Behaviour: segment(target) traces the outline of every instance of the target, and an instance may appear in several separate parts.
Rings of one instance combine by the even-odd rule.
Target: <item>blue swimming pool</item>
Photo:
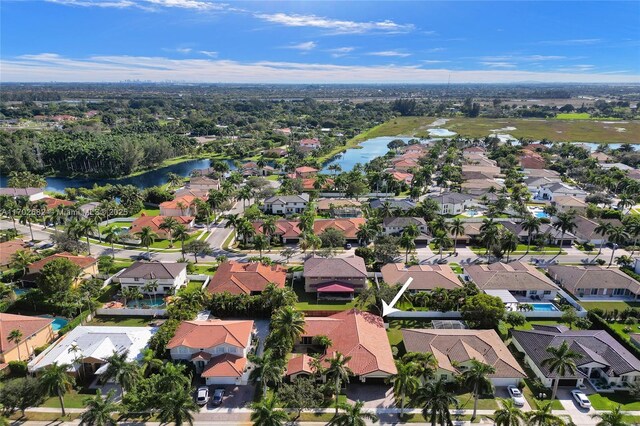
[[[549,216],[548,214],[543,211],[536,211],[535,214],[536,217],[539,218],[548,218]]]
[[[546,312],[554,311],[558,311],[558,307],[557,309],[553,304],[549,303],[532,303],[530,304],[533,308],[533,311],[548,311]]]
[[[21,296],[27,293],[30,289],[22,288],[20,288],[14,287],[13,290],[16,296]]]
[[[65,318],[59,317],[53,317],[50,315],[42,315],[39,317],[46,318],[51,318],[53,319],[52,326],[53,331],[56,332],[68,324],[69,320]]]
[[[137,300],[127,301],[127,307],[132,308],[161,308],[165,307],[165,303],[162,297],[158,297],[156,300],[150,299]]]

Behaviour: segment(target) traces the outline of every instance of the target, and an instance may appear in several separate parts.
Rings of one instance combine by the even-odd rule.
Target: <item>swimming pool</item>
[[[53,319],[52,326],[53,331],[56,332],[58,331],[68,324],[69,320],[65,318],[59,317],[54,317],[50,315],[40,315],[40,317],[45,318],[51,318]]]
[[[557,309],[552,303],[530,303],[531,307],[532,305],[533,311],[545,311],[549,312],[554,311],[558,311],[558,307]]]
[[[13,287],[13,290],[16,296],[19,297],[27,293],[31,289]]]
[[[151,299],[135,300],[131,300],[127,302],[127,307],[132,308],[161,308],[165,307],[165,303],[162,297],[159,297],[155,300]]]
[[[543,211],[537,211],[533,214],[538,218],[548,218],[549,216],[548,214]]]

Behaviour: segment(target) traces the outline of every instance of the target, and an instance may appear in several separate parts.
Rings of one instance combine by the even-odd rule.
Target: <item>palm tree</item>
[[[169,187],[174,187],[181,186],[183,182],[183,180],[181,176],[175,173],[168,173],[167,176],[167,181],[169,185]]]
[[[97,229],[96,224],[92,220],[88,219],[82,219],[76,223],[75,228],[79,235],[85,236],[87,242],[88,254],[91,255],[89,237],[94,229]]]
[[[612,252],[610,260],[608,267],[612,265],[615,253],[618,246],[623,244],[630,239],[629,235],[626,230],[623,224],[619,226],[612,226],[608,231],[608,239],[612,244]]]
[[[225,216],[227,223],[225,224],[225,228],[229,228],[230,227],[237,231],[238,227],[241,222],[243,218],[241,218],[239,214],[229,214]]]
[[[366,426],[366,420],[376,423],[379,419],[377,415],[373,413],[363,411],[364,402],[360,401],[356,401],[354,405],[349,404],[347,403],[339,404],[339,408],[344,411],[335,415],[327,425],[328,426]]]
[[[301,237],[299,243],[301,249],[304,253],[308,248],[311,248],[314,255],[316,251],[322,247],[322,240],[317,236],[311,233],[304,233]]]
[[[277,399],[274,397],[268,399],[264,398],[259,402],[254,403],[251,405],[252,411],[250,418],[254,426],[281,426],[288,420],[288,416],[286,412],[277,408]]]
[[[30,232],[32,242],[35,239],[33,233],[32,227],[32,223],[36,218],[36,217],[31,206],[31,202],[28,201],[26,205],[22,208],[20,217],[19,218],[19,223],[23,225],[28,225]]]
[[[158,371],[163,365],[163,360],[156,358],[155,353],[151,348],[147,348],[142,351],[141,367],[140,368],[142,375],[148,375],[155,371]]]
[[[451,425],[450,405],[458,406],[458,402],[454,395],[446,390],[446,383],[443,378],[437,381],[427,382],[425,386],[418,391],[417,398],[418,402],[423,405],[422,414],[425,419],[430,419],[431,425],[434,426],[438,423]]]
[[[571,233],[575,230],[576,226],[575,219],[576,214],[574,210],[569,210],[571,211],[559,213],[556,217],[558,219],[554,222],[553,227],[557,230],[561,232],[561,238],[560,249],[558,254],[562,254],[562,248],[564,245],[564,237],[567,232]]]
[[[437,232],[439,233],[435,234],[433,239],[432,240],[433,245],[434,243],[434,247],[439,249],[440,259],[444,258],[443,257],[443,249],[450,246],[452,244],[452,240],[443,232]]]
[[[449,229],[448,228],[445,218],[441,215],[437,215],[430,223],[429,226],[433,235],[439,232],[445,232]]]
[[[286,306],[279,309],[274,315],[271,322],[271,327],[282,340],[292,345],[299,339],[304,330],[305,323],[304,314],[297,310],[292,306]]]
[[[502,248],[507,254],[507,263],[509,263],[510,253],[516,250],[518,245],[519,241],[518,237],[512,232],[506,229],[502,234],[500,239],[500,243]]]
[[[236,231],[237,235],[242,237],[245,247],[248,243],[249,239],[255,235],[255,230],[251,223],[246,218],[241,218],[241,219],[237,226]]]
[[[137,234],[139,237],[141,242],[147,249],[147,255],[150,256],[150,245],[154,243],[154,242],[158,236],[149,226],[145,226]]]
[[[140,377],[140,371],[138,365],[135,363],[127,361],[128,355],[128,350],[123,351],[125,352],[119,353],[114,352],[111,356],[107,358],[108,367],[101,377],[102,382],[105,383],[110,380],[113,380],[120,385],[123,395],[136,384]]]
[[[51,396],[57,395],[60,403],[62,415],[66,417],[66,413],[64,405],[64,394],[74,385],[74,380],[72,376],[68,374],[68,369],[71,367],[67,364],[58,364],[55,362],[45,368],[39,377],[39,380],[44,392]]]
[[[608,412],[592,414],[591,418],[600,420],[594,426],[630,426],[630,423],[625,422],[624,418],[626,414],[620,410],[622,406],[618,405]]]
[[[631,254],[633,257],[638,241],[639,236],[640,238],[640,217],[633,215],[635,216],[627,216],[627,220],[625,221],[625,225],[628,233],[633,240],[633,248]]]
[[[157,279],[152,279],[154,280],[150,280],[146,281],[142,287],[142,291],[148,294],[150,298],[154,301],[154,307],[156,304],[157,291],[159,284]]]
[[[553,414],[552,411],[552,403],[550,402],[539,407],[538,410],[527,412],[528,425],[533,426],[564,426],[566,423],[560,417]]]
[[[491,219],[484,219],[482,224],[480,228],[480,237],[484,244],[486,249],[485,254],[487,254],[492,245],[496,244],[498,242],[499,234],[499,230],[496,223]]]
[[[253,355],[249,355],[249,359],[254,365],[254,367],[250,373],[249,378],[250,382],[254,384],[260,383],[262,386],[262,397],[266,399],[268,387],[268,383],[281,383],[284,371],[284,365],[282,360],[274,355],[271,350],[267,349],[261,357]]]
[[[527,247],[526,254],[528,254],[530,250],[531,240],[533,234],[539,234],[541,222],[540,218],[536,217],[530,214],[521,224],[522,229],[527,232]]]
[[[377,235],[377,231],[371,226],[367,223],[368,224],[363,224],[359,225],[356,235],[360,244],[364,246],[368,246],[371,240]]]
[[[495,426],[522,426],[526,424],[526,414],[514,404],[513,400],[509,399],[499,399],[500,403],[502,407],[494,412],[494,422]]]
[[[249,201],[252,197],[253,199],[253,191],[251,187],[245,185],[245,186],[242,187],[238,193],[238,199],[243,201],[243,209],[246,208],[246,201]]]
[[[178,225],[177,225],[173,231],[173,237],[181,242],[181,254],[184,259],[185,254],[184,249],[184,245],[185,241],[189,238],[189,234],[187,229],[184,225],[180,224]]]
[[[83,402],[86,409],[82,414],[80,418],[80,425],[95,426],[114,426],[117,424],[110,415],[118,410],[118,405],[114,401],[115,390],[111,389],[103,399],[103,397],[100,389],[98,389],[95,396],[85,398]]]
[[[403,232],[403,233],[400,238],[399,243],[400,246],[405,249],[405,263],[408,263],[408,256],[410,251],[414,250],[416,246],[414,237],[407,233]]]
[[[449,231],[454,238],[454,254],[458,254],[457,253],[456,249],[458,241],[457,240],[459,236],[464,234],[464,225],[461,219],[459,218],[455,218],[450,222],[449,227]]]
[[[34,255],[30,251],[26,250],[17,250],[11,257],[11,262],[10,264],[12,268],[18,269],[22,269],[22,276],[26,275],[27,267],[32,263],[34,259]]]
[[[193,413],[198,411],[198,408],[193,399],[189,391],[180,388],[179,390],[166,394],[162,401],[161,407],[158,413],[158,418],[162,424],[172,424],[176,426],[181,426],[186,423],[193,426]]]
[[[116,227],[112,225],[113,226],[109,226],[104,230],[103,235],[103,237],[106,242],[110,243],[112,251],[112,259],[116,258],[115,257],[115,252],[114,243],[118,241],[119,241],[120,237]]]
[[[262,251],[268,247],[268,238],[263,235],[257,235],[253,237],[253,241],[254,249],[258,249],[260,258],[262,258]]]
[[[598,225],[594,230],[594,232],[601,236],[601,240],[598,253],[595,258],[596,258],[601,255],[603,246],[605,242],[605,238],[609,233],[612,227],[611,223],[605,222],[600,221],[599,223],[598,221]]]
[[[567,341],[563,341],[561,345],[557,347],[549,347],[545,350],[550,354],[549,358],[543,359],[541,365],[546,366],[551,374],[555,373],[555,377],[551,400],[555,399],[559,382],[567,373],[576,374],[577,367],[575,360],[582,358],[582,355],[571,350]]]
[[[276,232],[276,225],[275,218],[273,217],[267,217],[261,225],[261,228],[262,232],[265,236],[266,237],[269,244],[270,245],[272,239]]]
[[[9,342],[14,343],[16,344],[18,351],[18,360],[22,360],[20,350],[20,344],[22,340],[23,336],[22,330],[18,329],[14,329],[9,332],[7,339]]]
[[[138,287],[128,287],[122,290],[122,296],[124,300],[124,304],[126,305],[128,300],[129,301],[135,301],[139,300],[143,298],[143,296]]]
[[[165,217],[163,221],[159,226],[160,229],[165,230],[168,234],[170,242],[169,247],[173,247],[173,233],[178,225],[179,225],[178,221],[173,217]]]
[[[348,383],[350,376],[354,374],[347,365],[351,359],[351,356],[344,356],[341,352],[336,352],[332,358],[327,359],[329,364],[325,371],[327,378],[333,378],[334,382],[335,402],[335,414],[338,415],[339,402],[338,404],[340,390],[342,382],[344,381]]]
[[[477,410],[477,404],[481,393],[493,393],[493,385],[489,376],[497,371],[493,366],[485,364],[472,358],[470,367],[464,371],[461,378],[467,387],[472,388],[472,392],[474,397],[474,406],[472,416],[472,421],[476,418]]]
[[[406,362],[399,360],[395,361],[397,373],[390,376],[388,380],[393,386],[393,390],[396,401],[400,403],[400,416],[404,416],[404,407],[407,399],[416,392],[420,385],[420,381],[417,375],[417,365],[411,362]]]

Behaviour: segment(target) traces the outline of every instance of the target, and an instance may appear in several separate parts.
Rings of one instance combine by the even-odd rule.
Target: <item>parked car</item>
[[[202,229],[206,227],[206,225],[204,224],[194,224],[193,227],[197,229]]]
[[[225,390],[221,388],[219,388],[214,390],[212,401],[213,405],[219,406],[222,402],[225,394]]]
[[[571,391],[571,394],[574,399],[579,406],[583,408],[591,408],[591,403],[590,401],[585,394],[581,391],[576,389]]]
[[[38,248],[41,249],[48,249],[54,247],[54,243],[47,243],[42,245]]]
[[[151,259],[151,254],[146,252],[142,253],[141,253],[137,256],[137,260],[145,260],[150,261]]]
[[[518,406],[522,406],[525,404],[525,400],[523,395],[521,391],[516,386],[512,385],[511,385],[509,386],[508,387],[508,391],[511,398],[514,404]]]
[[[345,245],[345,249],[349,250],[350,249],[352,248],[352,244],[350,243],[346,243]]]
[[[207,404],[210,398],[209,395],[209,388],[205,386],[206,387],[200,387],[197,389],[196,398],[196,402],[197,404],[202,406]]]

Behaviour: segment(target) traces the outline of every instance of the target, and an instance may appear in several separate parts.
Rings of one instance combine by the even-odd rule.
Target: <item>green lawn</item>
[[[83,401],[84,399],[93,395],[93,393],[79,393],[75,390],[73,390],[64,394],[64,402],[65,408],[83,408],[84,406]],[[56,395],[56,397],[51,397],[45,400],[41,407],[57,408],[61,407],[60,406],[59,399]]]
[[[338,301],[324,301],[318,302],[317,299],[316,293],[306,293],[304,290],[304,284],[302,280],[296,280],[293,287],[298,297],[298,303],[296,303],[296,309],[304,311],[340,311],[347,310],[355,306],[355,301],[348,302]]]
[[[463,270],[461,266],[457,263],[450,263],[449,265],[455,274],[462,274],[463,272]]]
[[[202,264],[200,263],[196,265],[194,263],[193,267],[195,268],[195,272],[193,273],[199,274],[210,275],[214,274],[217,268],[217,265],[206,264]]]
[[[186,287],[180,290],[180,292],[190,293],[191,292],[197,291],[201,289],[203,284],[204,284],[204,281],[197,281],[193,280],[188,283]]]
[[[555,116],[556,119],[573,120],[587,120],[591,118],[591,115],[588,113],[560,113]]]
[[[599,308],[605,311],[613,311],[615,308],[619,311],[623,311],[628,308],[636,308],[640,307],[640,302],[613,301],[609,302],[591,302],[579,301],[579,304],[588,310]]]
[[[143,212],[146,216],[156,216],[160,215],[160,209],[158,208],[156,209],[142,209],[141,211],[134,215],[134,217],[138,217],[142,216]]]
[[[478,401],[478,410],[495,410],[499,408],[499,407],[495,398],[483,398],[481,397]],[[466,409],[473,409],[474,399],[471,393],[467,393],[456,396],[459,402],[459,408]]]
[[[156,319],[149,317],[123,317],[115,316],[111,317],[103,316],[95,317],[86,325],[95,326],[122,326],[143,327],[147,326],[152,322],[156,321]]]
[[[605,394],[594,394],[587,396],[591,402],[594,409],[599,410],[610,410],[614,408],[618,405],[621,405],[622,410],[627,411],[636,411],[640,410],[640,401],[634,401],[627,393],[619,393]]]
[[[528,321],[522,326],[515,327],[517,331],[518,330],[531,330],[533,329],[533,325],[554,325],[563,324],[558,320],[531,320],[533,321]],[[575,329],[577,328],[574,324],[573,328]]]

